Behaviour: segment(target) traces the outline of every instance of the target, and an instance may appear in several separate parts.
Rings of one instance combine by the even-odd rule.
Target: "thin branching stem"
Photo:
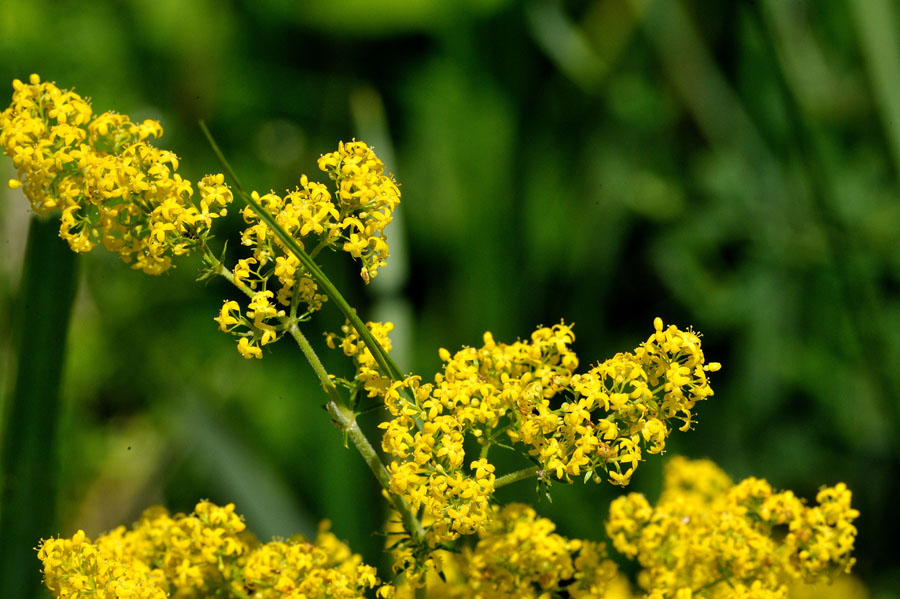
[[[343,399],[340,395],[333,381],[310,344],[299,328],[295,321],[289,326],[288,331],[295,340],[315,373],[319,379],[323,388],[333,402],[343,405]]]
[[[533,466],[507,474],[496,479],[494,485],[495,489],[499,488],[518,481],[533,477],[539,477],[543,474],[543,470],[537,466]]]
[[[390,491],[390,476],[376,451],[356,422],[356,415],[344,402],[333,381],[306,338],[294,322],[288,330],[303,352],[330,399],[326,407],[333,421],[353,444],[368,466],[383,489],[387,492],[393,506],[401,515],[406,529],[418,544],[424,539],[424,531],[421,524],[403,499]]]
[[[405,501],[399,496],[390,492],[390,476],[375,450],[359,427],[353,412],[345,405],[330,401],[326,407],[333,421],[352,442],[381,485],[387,492],[393,506],[400,514],[406,529],[410,534],[414,543],[419,544],[423,542],[425,533],[421,524]]]

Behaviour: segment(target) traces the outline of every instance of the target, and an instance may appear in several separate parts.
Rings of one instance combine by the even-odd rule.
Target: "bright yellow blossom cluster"
[[[354,395],[350,400],[355,404],[355,395],[361,390],[365,391],[368,397],[382,396],[391,385],[391,379],[381,374],[375,359],[356,330],[347,322],[341,328],[341,334],[329,333],[326,337],[326,343],[330,349],[335,349],[339,346],[345,355],[353,359],[356,375],[354,381],[343,381],[351,390]],[[394,327],[393,323],[366,322],[365,325],[373,337],[386,352],[391,352],[392,346],[389,335]]]
[[[70,539],[54,538],[43,541],[37,553],[42,562],[46,586],[60,599],[163,599],[170,597],[197,599],[208,597],[253,597],[260,599],[360,599],[378,583],[374,568],[366,565],[329,531],[326,523],[321,526],[315,544],[300,537],[261,544],[246,530],[242,519],[235,513],[233,504],[221,507],[205,501],[198,503],[192,515],[171,515],[160,507],[147,510],[131,530],[121,526],[91,542],[81,530]]]
[[[377,275],[377,269],[386,264],[389,250],[383,229],[391,222],[393,211],[401,200],[398,185],[384,171],[384,166],[371,148],[361,141],[339,144],[339,150],[323,155],[318,162],[319,168],[330,176],[336,187],[333,196],[326,185],[310,181],[306,175],[301,176],[300,185],[282,197],[272,192],[261,196],[256,191],[250,195],[271,214],[277,223],[314,257],[325,247],[338,247],[363,263],[361,275],[366,282]],[[307,273],[297,271],[300,263],[279,241],[265,223],[261,222],[251,206],[243,209],[243,217],[248,226],[242,234],[242,244],[253,248],[253,258],[247,263],[261,268],[273,263],[273,272],[281,285],[277,300],[286,307],[294,293],[300,293],[311,312],[318,309],[325,297],[315,294],[315,286],[294,291],[298,277],[313,284]],[[258,274],[246,281],[252,288],[267,279]]]
[[[486,459],[492,444],[518,450],[538,466],[540,480],[566,480],[581,475],[601,481],[594,473],[603,469],[613,483],[626,485],[646,448],[649,453],[661,453],[670,430],[667,421],[679,417],[688,428],[694,403],[712,395],[705,372],[718,369],[718,364],[705,364],[698,335],[669,326],[666,330],[657,318],[653,335],[632,353],[618,355],[582,374],[574,374],[579,362],[570,346],[575,338],[569,325],[537,328],[529,340],[508,344],[496,343],[490,333],[485,334],[482,348],[464,348],[452,356],[444,348],[439,352],[445,366],[432,383],[424,384],[416,376],[394,383],[377,373],[375,360],[349,326],[343,327],[343,335],[329,334],[328,343],[334,349],[339,343],[346,355],[355,357],[358,384],[372,397],[381,395],[391,418],[378,426],[384,429],[381,448],[389,457],[390,491],[403,499],[414,513],[422,513],[427,546],[435,549],[464,535],[482,532],[491,520],[491,499],[496,483],[495,466]],[[422,568],[423,559],[416,560],[418,547],[406,546],[397,565],[401,570]],[[464,445],[467,438],[477,440],[482,449],[478,460],[467,459]],[[392,324],[367,324],[384,345]]]
[[[850,556],[857,531],[851,522],[860,514],[850,507],[851,493],[843,483],[821,489],[816,499],[818,505],[808,506],[790,491],[776,492],[766,480],[749,478],[735,485],[710,461],[692,461],[676,457],[666,465],[663,494],[656,506],[651,506],[643,495],[633,493],[612,501],[606,529],[615,547],[629,558],[636,558],[642,567],[638,582],[648,592],[647,599],[725,599],[740,598],[783,599],[789,596],[789,583],[830,580],[836,574],[849,572],[855,560]]]
[[[100,244],[150,275],[170,269],[173,257],[202,248],[207,276],[224,276],[249,298],[247,305],[225,300],[216,320],[221,330],[238,336],[238,351],[246,358],[261,358],[264,347],[289,332],[304,350],[330,397],[329,412],[369,465],[398,514],[389,535],[398,582],[377,588],[381,599],[421,596],[421,586],[434,598],[623,599],[632,595],[627,581],[608,558],[603,544],[560,536],[552,523],[524,504],[496,505],[494,491],[503,485],[536,475],[540,488],[578,478],[626,486],[646,454],[661,454],[673,427],[686,432],[693,426],[696,403],[714,395],[706,375],[721,366],[705,362],[699,334],[654,320],[651,336],[631,352],[621,353],[578,374],[572,328],[564,323],[538,329],[527,339],[504,345],[485,332],[482,347],[439,352],[444,368],[427,384],[418,376],[400,377],[388,357],[375,357],[361,335],[364,329],[312,260],[323,249],[342,250],[361,262],[361,277],[367,283],[386,262],[389,252],[384,230],[400,200],[400,190],[369,146],[355,140],[320,158],[317,166],[332,179],[332,187],[302,177],[293,192],[250,195],[241,242],[251,251],[229,271],[207,246],[213,219],[223,216],[233,197],[221,174],[204,177],[196,187],[177,174],[178,158],[147,143],[163,134],[158,122],[132,123],[127,116],[108,112],[95,116],[87,100],[32,75],[28,84],[15,80],[12,105],[0,114],[0,142],[19,173],[8,185],[23,188],[36,214],[61,213],[60,235],[75,251],[85,252]],[[765,480],[750,478],[736,484],[712,463],[674,458],[667,463],[663,493],[654,507],[639,493],[614,500],[605,530],[620,553],[639,562],[643,599],[783,599],[802,596],[804,587],[850,571],[858,511],[850,507],[851,493],[843,483],[821,489],[812,507],[789,491],[777,492]],[[59,599],[198,599],[209,597],[244,599],[358,599],[379,585],[376,573],[323,526],[314,544],[301,537],[261,544],[250,534],[231,504],[221,507],[203,500],[186,516],[151,507],[132,528],[120,527],[92,541],[83,534],[43,541],[38,549],[47,586]],[[327,301],[320,284],[353,322],[325,341],[353,359],[356,373],[351,381],[328,376],[298,327]],[[354,411],[367,398],[382,402],[390,417],[381,424],[384,463],[357,425]],[[531,466],[500,477],[488,457],[494,446],[518,453]],[[389,352],[392,323],[366,323],[373,340]],[[304,250],[288,249],[286,233]],[[350,393],[348,408],[335,383]]]
[[[321,156],[318,162],[319,169],[326,172],[336,184],[339,212],[331,226],[331,237],[343,241],[342,249],[362,261],[361,277],[367,282],[377,274],[377,269],[386,264],[389,251],[383,229],[392,221],[392,214],[400,200],[399,188],[392,178],[384,174],[384,166],[366,143],[354,141],[349,143],[340,142],[338,151]]]
[[[244,584],[255,599],[353,599],[365,597],[365,589],[374,588],[378,583],[375,568],[362,563],[362,557],[351,553],[348,547],[329,532],[326,523],[320,530],[315,544],[307,542],[300,536],[288,541],[275,541],[262,545],[249,553],[242,575]]]
[[[508,597],[536,598],[548,592],[566,592],[572,598],[604,598],[607,584],[616,577],[617,568],[613,561],[607,560],[604,545],[593,542],[566,538],[554,532],[555,526],[548,518],[539,518],[531,507],[523,504],[511,504],[501,508],[495,507],[492,521],[479,535],[478,544],[465,555],[467,584],[476,594],[487,599],[504,599]]]
[[[224,332],[233,332],[239,328],[244,330],[238,334],[238,351],[247,359],[262,358],[262,347],[276,340],[286,328],[286,318],[284,310],[278,308],[273,300],[273,293],[268,290],[260,290],[253,293],[247,308],[243,314],[237,301],[229,300],[224,303],[218,316],[214,320],[219,323],[219,328]]]
[[[60,89],[32,74],[28,84],[14,80],[12,104],[0,114],[0,142],[18,170],[19,177],[10,181],[10,188],[22,187],[36,214],[46,215],[56,210],[62,211],[60,234],[75,252],[88,252],[100,243],[109,251],[119,253],[124,261],[148,274],[160,274],[171,266],[172,257],[188,253],[208,237],[213,219],[224,215],[233,197],[221,174],[207,176],[198,184],[200,198],[198,206],[191,202],[194,191],[192,183],[177,174],[178,158],[171,152],[157,149],[148,143],[148,139],[162,137],[162,127],[157,121],[131,122],[127,116],[110,112],[95,115],[89,103],[76,93]]]
[[[37,556],[43,563],[44,585],[60,599],[78,599],[90,597],[100,599],[166,599],[167,595],[165,578],[160,568],[153,569],[142,561],[122,559],[119,555],[105,553],[79,530],[71,539],[56,538],[43,541]]]
[[[719,369],[718,363],[705,363],[698,334],[681,330],[671,324],[667,329],[659,318],[654,321],[655,332],[632,353],[621,353],[581,374],[574,373],[580,361],[569,346],[575,339],[570,326],[563,324],[536,329],[529,340],[508,344],[496,343],[490,333],[485,334],[483,348],[465,348],[452,356],[445,350],[440,351],[446,367],[428,390],[432,400],[424,410],[450,413],[486,446],[496,441],[502,432],[512,443],[520,444],[547,475],[567,482],[579,476],[601,482],[598,470],[606,473],[611,483],[625,486],[643,456],[642,448],[651,454],[663,452],[673,418],[683,420],[680,430],[689,429],[695,403],[713,395],[705,373]]]
[[[382,396],[393,419],[378,426],[385,429],[381,448],[392,458],[387,468],[391,478],[391,492],[403,498],[413,512],[423,514],[428,545],[433,548],[481,530],[489,515],[489,497],[494,491],[494,467],[485,458],[465,463],[464,438],[465,424],[452,414],[439,414],[436,410],[422,411],[423,404],[436,405],[428,394],[432,386],[420,385],[417,376],[393,383],[378,372],[375,359],[352,327],[344,325],[341,335],[334,333],[328,335],[326,341],[331,348],[341,347],[346,356],[353,357],[356,368],[355,381],[344,381],[355,395],[361,388],[370,397]],[[365,325],[386,351],[392,349],[388,335],[393,328],[393,323],[369,323]],[[407,547],[408,551],[398,564],[398,570],[421,566],[413,556],[413,547]],[[417,399],[417,405],[401,398],[401,390],[409,390]]]
[[[383,164],[366,143],[355,141],[340,144],[338,151],[323,155],[318,162],[319,168],[330,176],[335,185],[333,195],[326,185],[310,181],[306,175],[301,176],[299,186],[282,196],[272,192],[262,195],[252,191],[251,198],[264,208],[286,232],[314,257],[325,248],[339,248],[362,261],[361,275],[366,284],[386,262],[389,250],[384,230],[400,200],[399,188],[392,178],[385,174]],[[238,335],[238,350],[246,358],[262,358],[262,347],[277,339],[292,319],[304,320],[320,309],[327,299],[297,257],[279,241],[267,224],[261,220],[249,204],[242,212],[247,227],[242,234],[242,245],[252,248],[252,256],[238,260],[233,270],[234,283],[252,297],[247,311],[243,314],[237,301],[225,301],[216,320],[221,330]]]
[[[555,525],[549,519],[538,517],[534,509],[524,504],[514,503],[503,507],[493,506],[491,521],[479,532],[476,544],[456,553],[440,552],[441,576],[429,576],[428,596],[438,598],[506,599],[510,598],[535,599],[561,595],[579,599],[628,599],[628,584],[620,580],[616,564],[607,558],[604,544],[563,537],[555,532]],[[407,581],[397,587],[382,588],[381,595],[387,597],[412,597],[413,584]]]

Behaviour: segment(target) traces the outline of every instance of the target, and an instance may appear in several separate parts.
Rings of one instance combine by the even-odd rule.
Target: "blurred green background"
[[[632,348],[650,334],[653,316],[703,332],[706,357],[724,364],[694,432],[672,436],[668,452],[715,459],[735,478],[756,475],[811,499],[820,485],[847,481],[860,511],[857,573],[877,597],[891,597],[900,584],[896,554],[900,396],[900,7],[889,0],[584,0],[567,2],[492,0],[328,0],[52,2],[48,0],[4,0],[0,5],[0,83],[36,73],[93,99],[94,108],[161,120],[167,133],[159,144],[181,156],[183,175],[194,180],[219,168],[196,123],[205,118],[247,187],[263,191],[294,187],[302,171],[318,179],[315,158],[354,136],[372,144],[402,185],[403,209],[389,230],[392,264],[366,289],[349,261],[328,257],[324,265],[366,319],[394,319],[396,358],[402,367],[430,377],[438,366],[437,348],[480,344],[485,329],[504,342],[526,336],[538,325],[573,321],[583,366]],[[53,510],[55,522],[45,533],[99,532],[134,520],[151,503],[189,512],[196,500],[234,501],[259,537],[312,532],[323,517],[372,563],[384,564],[379,556],[384,503],[358,455],[343,448],[323,409],[324,397],[297,349],[281,342],[260,361],[246,362],[212,320],[230,290],[221,283],[195,284],[197,262],[186,260],[164,277],[146,277],[99,250],[78,258],[79,282],[63,367],[56,501],[32,508]],[[29,214],[20,192],[5,190],[0,208],[0,376],[8,415],[15,368],[14,330],[26,331],[45,316],[15,309]],[[609,486],[554,486],[554,500],[536,505],[566,534],[601,539],[609,500],[622,492]],[[307,329],[331,370],[348,372],[343,358],[325,350],[321,333],[341,325],[333,307]],[[637,473],[632,489],[658,493],[662,460],[651,457]],[[532,483],[520,483],[500,496],[536,502]],[[241,224],[233,217],[220,227],[219,238],[234,238]],[[0,159],[0,181],[12,176],[11,161]]]

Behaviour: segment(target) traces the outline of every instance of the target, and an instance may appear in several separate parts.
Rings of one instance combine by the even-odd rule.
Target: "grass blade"
[[[0,540],[0,595],[5,599],[29,599],[37,595],[41,577],[34,548],[42,537],[46,538],[55,533],[57,432],[60,409],[60,387],[69,319],[77,285],[76,256],[59,237],[57,222],[35,219],[31,221],[16,310],[16,355],[15,380],[9,394],[2,426],[3,438],[0,447]]]

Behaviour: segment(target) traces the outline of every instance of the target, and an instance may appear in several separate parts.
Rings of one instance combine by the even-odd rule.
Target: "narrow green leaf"
[[[40,567],[34,549],[41,538],[47,538],[55,533],[57,431],[60,409],[60,386],[69,321],[77,284],[76,256],[59,237],[57,222],[32,219],[30,227],[16,310],[16,354],[15,379],[9,394],[2,424],[2,444],[0,448],[0,562],[0,597],[7,599],[31,599],[37,595],[41,580]]]
[[[848,3],[853,15],[859,42],[872,86],[873,96],[881,117],[884,133],[891,149],[897,175],[900,175],[900,104],[896,101],[900,94],[900,31],[898,31],[898,13],[896,3],[886,0],[853,0]]]

